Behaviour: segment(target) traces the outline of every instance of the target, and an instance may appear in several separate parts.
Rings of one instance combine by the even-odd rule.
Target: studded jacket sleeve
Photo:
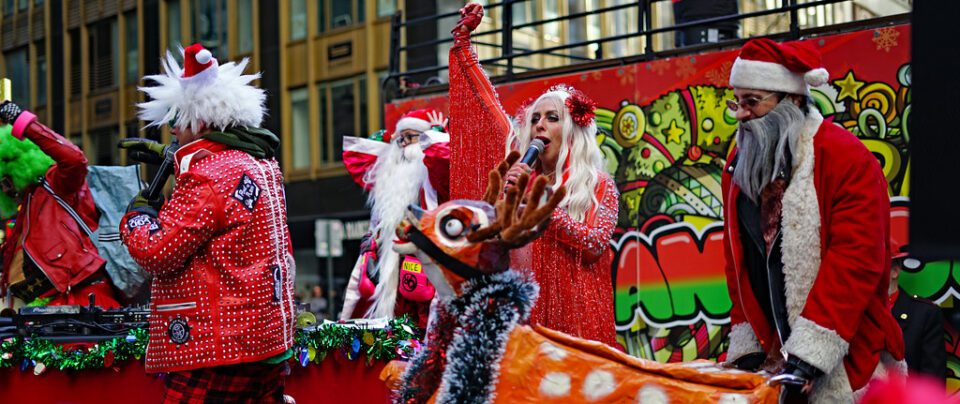
[[[157,217],[144,213],[133,211],[128,213],[121,222],[121,235],[133,259],[146,270],[155,275],[161,275],[175,273],[183,268],[188,258],[202,248],[212,236],[218,233],[224,222],[222,197],[216,194],[211,179],[189,172],[180,176],[173,194],[159,212]]]
[[[618,209],[618,193],[612,180],[608,177],[604,176],[597,188],[599,204],[595,212],[587,215],[587,220],[579,221],[573,218],[564,209],[558,209],[553,212],[551,226],[556,226],[558,240],[569,248],[582,251],[585,255],[583,259],[588,262],[592,262],[602,256],[608,248],[617,219]]]

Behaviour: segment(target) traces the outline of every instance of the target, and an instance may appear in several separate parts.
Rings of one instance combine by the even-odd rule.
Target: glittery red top
[[[618,192],[612,180],[605,174],[595,190],[599,204],[582,223],[575,220],[559,208],[544,235],[522,251],[512,254],[515,269],[530,269],[542,289],[531,318],[531,322],[583,338],[597,340],[616,347],[612,282],[611,275],[612,251],[609,246],[618,211]],[[487,184],[487,172],[501,160],[511,124],[491,83],[470,46],[469,36],[455,34],[455,42],[450,51],[450,128],[452,148],[451,173],[451,199],[467,198],[480,199]]]
[[[552,216],[552,221],[542,237],[533,242],[530,268],[541,288],[540,296],[531,316],[531,323],[537,324],[583,338],[600,341],[612,346],[616,346],[611,268],[613,253],[609,243],[617,220],[619,195],[612,179],[605,174],[595,189],[599,206],[591,212],[583,222],[574,219],[562,209],[557,209]]]

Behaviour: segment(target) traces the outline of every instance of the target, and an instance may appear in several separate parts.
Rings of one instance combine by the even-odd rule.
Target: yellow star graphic
[[[843,79],[837,80],[833,83],[839,87],[840,91],[837,97],[837,101],[843,101],[848,98],[858,102],[859,99],[858,90],[864,86],[864,82],[856,80],[852,71],[848,71],[847,75]]]
[[[675,119],[671,121],[670,127],[663,130],[662,132],[667,139],[667,143],[674,143],[681,144],[681,137],[685,132],[685,130],[677,126],[676,120]]]

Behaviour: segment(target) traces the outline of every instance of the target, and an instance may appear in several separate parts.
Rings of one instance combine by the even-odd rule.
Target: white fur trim
[[[849,383],[849,379],[843,365],[837,367],[834,371],[821,377],[815,381],[812,391],[809,397],[809,402],[815,404],[851,404],[855,402],[854,397],[854,393]]]
[[[731,87],[772,91],[780,91],[795,94],[809,94],[808,86],[802,75],[791,71],[783,65],[776,63],[742,59],[738,57],[732,66],[729,83]]]
[[[398,134],[403,131],[408,129],[412,129],[421,132],[425,132],[431,129],[432,125],[427,121],[417,118],[407,117],[399,120],[396,125],[395,134]]]
[[[785,287],[785,293],[789,322],[792,326],[801,314],[820,268],[821,258],[820,229],[821,224],[819,206],[813,177],[814,165],[814,153],[813,140],[823,119],[819,112],[811,110],[801,128],[802,132],[793,156],[793,172],[791,181],[784,193],[782,204],[782,256]]]
[[[757,338],[750,324],[746,322],[732,325],[729,335],[730,342],[727,355],[727,362],[732,361],[737,359],[744,355],[757,352],[763,352],[762,347]]]
[[[206,49],[203,49],[197,53],[195,57],[196,60],[198,64],[203,65],[207,63],[212,59],[212,55],[210,51]]]
[[[827,70],[823,68],[818,68],[807,72],[804,75],[804,79],[806,83],[813,87],[817,87],[826,84],[829,79],[829,74]]]
[[[584,397],[591,401],[599,400],[609,395],[616,390],[617,385],[614,376],[608,371],[598,369],[590,372],[585,378],[581,390]]]
[[[171,53],[167,52],[166,59],[162,60],[163,74],[146,76],[144,80],[156,82],[155,86],[138,88],[149,96],[149,101],[137,104],[139,110],[139,118],[148,122],[148,126],[161,126],[176,118],[178,127],[183,128],[189,127],[194,131],[198,131],[202,123],[213,129],[224,129],[231,126],[259,127],[264,116],[266,95],[263,90],[249,84],[260,77],[259,73],[247,75],[242,73],[250,60],[244,59],[238,63],[231,62],[218,66],[215,60],[212,66],[189,78],[182,78],[182,69]]]
[[[827,373],[832,373],[838,366],[842,366],[842,360],[846,355],[849,348],[849,343],[833,330],[827,329],[804,317],[799,317],[793,324],[790,337],[784,345],[784,349],[791,355],[795,356]]]

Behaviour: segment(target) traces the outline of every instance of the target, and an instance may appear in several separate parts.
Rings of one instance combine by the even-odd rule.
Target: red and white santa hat
[[[729,82],[731,87],[762,90],[795,94],[809,94],[809,86],[819,86],[825,84],[829,78],[827,70],[823,68],[820,52],[807,42],[799,42],[779,43],[767,38],[749,40],[742,48],[739,56],[733,64]]]
[[[428,108],[415,110],[405,113],[396,124],[393,132],[384,135],[384,141],[390,142],[393,135],[409,129],[428,134],[431,138],[435,138],[437,134],[446,132],[447,120],[441,112]]]
[[[181,128],[189,127],[196,132],[202,126],[223,130],[232,126],[260,127],[265,111],[266,94],[262,89],[252,86],[251,82],[260,78],[260,73],[247,75],[243,74],[249,60],[245,58],[239,63],[230,62],[220,65],[211,52],[199,44],[194,44],[181,51],[184,62],[182,69],[171,53],[167,52],[165,60],[162,60],[163,74],[146,76],[145,80],[155,82],[154,86],[138,88],[149,96],[150,101],[138,104],[140,119],[148,122],[148,126],[161,126],[175,120],[174,126]]]

